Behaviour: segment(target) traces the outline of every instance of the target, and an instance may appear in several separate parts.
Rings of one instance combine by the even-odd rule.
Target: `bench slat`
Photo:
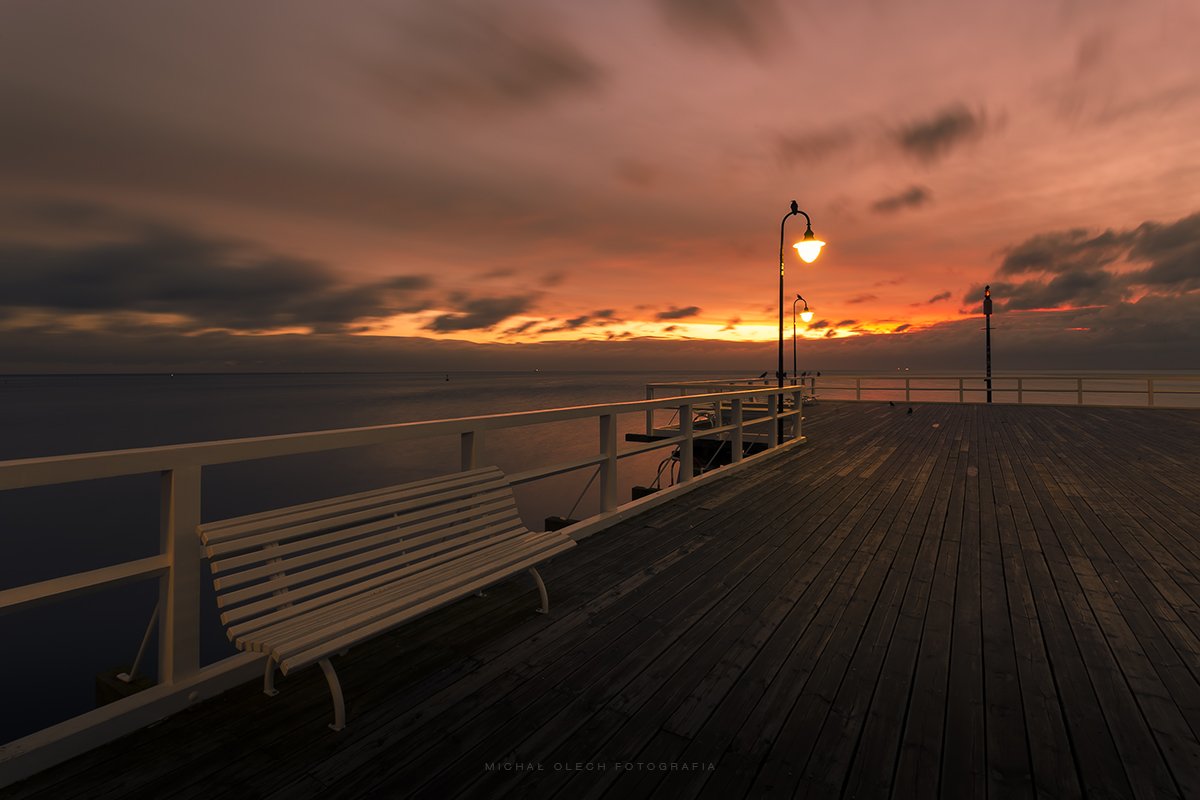
[[[486,467],[480,469],[430,478],[399,485],[388,486],[348,495],[344,495],[250,514],[202,524],[200,528],[202,538],[218,536],[232,529],[259,523],[268,524],[277,518],[310,512],[320,512],[329,507],[369,500],[378,496],[403,491],[418,492],[440,484],[450,486],[464,485],[481,480],[492,480],[498,477],[503,478],[503,472],[496,467]]]
[[[274,614],[253,619],[243,625],[230,627],[231,636],[238,646],[265,651],[297,635],[321,628],[354,612],[373,607],[398,593],[416,594],[432,585],[443,584],[460,572],[486,567],[514,554],[538,549],[554,538],[544,533],[524,533],[504,541],[485,543],[469,555],[456,554],[429,569],[391,573],[382,576],[368,587],[353,586],[338,594],[332,602],[326,594],[315,599],[310,606],[296,613],[296,607],[284,607]]]
[[[454,538],[458,534],[505,519],[518,519],[510,504],[498,499],[490,503],[443,517],[437,516],[406,525],[392,517],[276,548],[263,548],[252,562],[239,557],[236,566],[247,565],[245,569],[229,572],[226,561],[213,563],[214,585],[218,592],[255,580],[268,579],[273,575],[286,572],[291,574],[299,568],[336,557],[394,545],[418,553],[423,546],[431,542]],[[309,545],[301,551],[301,544]]]
[[[352,583],[362,577],[388,569],[402,568],[411,565],[417,568],[434,555],[451,554],[457,550],[467,550],[474,542],[509,531],[524,532],[520,520],[513,515],[489,525],[482,521],[472,525],[468,531],[456,533],[453,539],[427,542],[418,548],[409,548],[405,542],[398,542],[391,547],[377,548],[306,569],[269,578],[239,589],[230,590],[218,596],[218,607],[225,608],[266,596],[293,596],[319,581],[322,586],[332,587]]]
[[[335,602],[342,598],[391,581],[391,574],[414,574],[486,547],[489,541],[511,538],[528,533],[521,525],[497,525],[478,532],[477,541],[458,547],[447,546],[439,553],[430,553],[429,558],[415,564],[405,557],[392,558],[314,583],[289,590],[286,595],[276,595],[222,612],[221,617],[223,624],[230,625],[259,616],[266,620],[295,615],[282,613],[292,609],[280,608],[290,601],[297,613]]]
[[[553,556],[568,549],[571,545],[564,543],[561,539],[550,544],[546,549],[509,564],[503,572],[476,571],[468,582],[455,584],[456,591],[452,594],[444,592],[432,593],[422,602],[385,615],[381,613],[363,615],[365,624],[350,628],[349,632],[333,638],[313,637],[314,641],[307,649],[285,651],[280,653],[283,657],[280,662],[281,671],[286,675],[292,670],[304,667],[324,657],[329,653],[342,650],[378,635],[403,622],[448,604],[470,593],[512,576]],[[370,622],[366,617],[374,617]]]
[[[478,498],[512,497],[512,489],[500,480],[421,497],[400,499],[366,507],[349,506],[336,517],[323,517],[293,525],[274,526],[267,530],[247,530],[236,536],[208,545],[205,550],[210,559],[342,527],[355,523],[403,513],[435,512],[438,508],[449,508],[452,503],[467,507]]]
[[[258,564],[272,557],[282,557],[339,542],[360,532],[367,532],[368,526],[383,527],[385,520],[380,520],[363,526],[332,530],[330,533],[311,536],[285,544],[277,544],[269,553],[259,550],[225,557],[215,561],[210,557],[210,566],[214,574]],[[417,519],[432,513],[436,516],[436,512],[429,509],[424,509],[409,515],[386,518],[391,520],[410,519]],[[496,503],[511,509],[512,504],[507,497],[500,497],[484,504]]]

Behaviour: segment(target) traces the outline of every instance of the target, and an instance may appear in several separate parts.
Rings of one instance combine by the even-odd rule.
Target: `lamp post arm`
[[[791,210],[781,219],[781,229],[779,254],[780,269],[783,273],[784,263],[785,229],[787,220],[792,216],[798,214],[803,216],[806,220],[806,225],[811,229],[811,221],[807,213],[799,209],[796,201],[792,201]]]

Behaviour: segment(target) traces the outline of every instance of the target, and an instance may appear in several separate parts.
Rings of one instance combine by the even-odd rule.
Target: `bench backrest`
[[[210,561],[222,622],[227,626],[296,604],[316,606],[365,591],[403,576],[428,570],[496,542],[528,533],[518,514],[511,486],[500,468],[490,467],[200,525],[198,531]]]

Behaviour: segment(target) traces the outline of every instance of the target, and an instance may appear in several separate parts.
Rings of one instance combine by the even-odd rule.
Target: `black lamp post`
[[[985,289],[983,303],[983,307],[986,323],[985,332],[986,373],[987,403],[992,403],[991,349],[991,335],[990,319],[992,312],[992,300],[990,294],[990,284]]]
[[[802,241],[793,245],[804,262],[811,263],[816,259],[825,242],[817,239],[813,233],[809,216],[798,208],[798,201],[792,200],[790,212],[784,216],[781,222],[781,229],[779,253],[779,333],[778,342],[777,383],[780,392],[775,401],[777,414],[783,414],[784,365],[783,356],[784,302],[784,230],[788,218],[798,214],[805,217],[807,225]],[[782,444],[783,432],[783,419],[778,420],[778,441]]]
[[[800,316],[806,323],[812,320],[813,313],[809,308],[806,300],[797,292],[796,298],[793,302],[793,383],[794,386],[798,375],[797,358],[797,327],[796,323],[797,311],[797,302],[804,302],[804,311],[800,313]]]

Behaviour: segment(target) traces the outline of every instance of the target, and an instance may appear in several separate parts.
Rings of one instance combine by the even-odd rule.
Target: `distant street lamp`
[[[792,200],[790,212],[784,216],[781,222],[781,230],[779,254],[779,331],[778,342],[777,383],[780,393],[776,399],[776,410],[779,414],[783,413],[784,364],[783,355],[784,305],[784,228],[789,217],[799,214],[805,217],[807,225],[802,241],[793,245],[804,263],[812,263],[817,258],[825,242],[817,239],[813,233],[810,219],[806,212],[799,210],[797,201]],[[778,425],[778,438],[781,443],[783,435],[783,420],[780,418]]]
[[[983,303],[983,307],[986,323],[985,345],[986,355],[986,373],[987,403],[992,403],[991,346],[991,332],[990,319],[992,312],[992,301],[990,293],[990,284],[985,289]]]
[[[797,308],[797,303],[803,301],[804,303],[804,310],[800,314],[800,318],[807,323],[811,321],[813,316],[813,312],[809,308],[806,300],[797,292],[796,299],[793,304],[793,386],[796,382],[797,373],[797,328],[796,324]]]

